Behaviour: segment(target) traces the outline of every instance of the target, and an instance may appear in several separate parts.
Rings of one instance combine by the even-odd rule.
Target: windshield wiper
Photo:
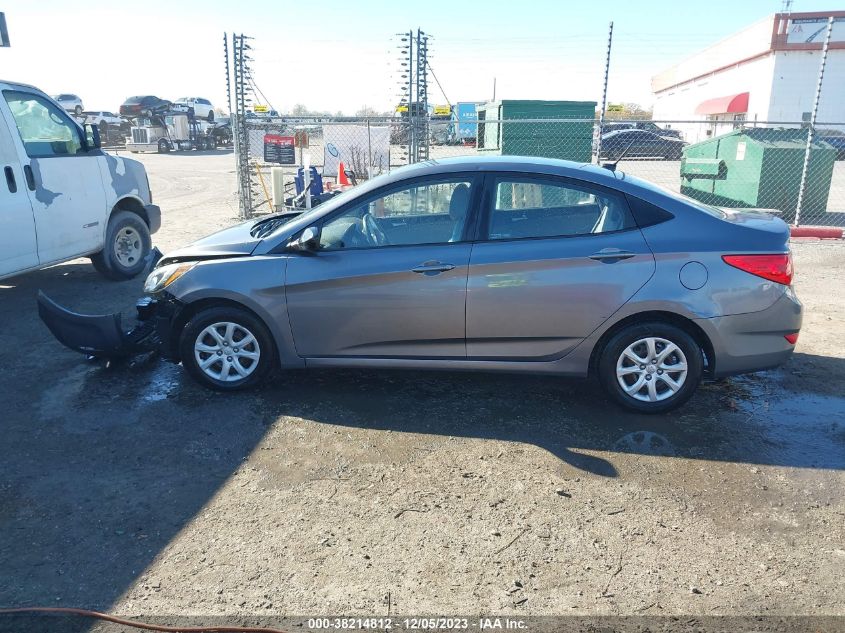
[[[255,223],[250,230],[250,236],[257,238],[262,238],[268,235],[300,214],[298,213],[285,213],[283,214],[278,214],[264,218]]]

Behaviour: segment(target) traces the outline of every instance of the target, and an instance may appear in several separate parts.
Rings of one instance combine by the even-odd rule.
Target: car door
[[[465,307],[467,272],[471,247],[464,238],[468,217],[477,204],[478,176],[462,174],[448,177],[428,177],[393,185],[346,205],[320,225],[320,247],[312,252],[291,255],[286,268],[286,289],[288,313],[298,355],[306,357],[457,358],[465,358]]]
[[[550,360],[563,357],[628,301],[651,277],[655,268],[653,255],[633,219],[623,194],[571,179],[515,174],[488,176],[480,238],[472,248],[467,287],[467,357],[473,359],[522,360],[527,361]]]
[[[31,204],[27,193],[21,159],[13,139],[14,128],[10,129],[6,122],[4,114],[0,114],[0,188],[0,277],[37,266],[38,262],[35,223]],[[0,111],[5,110],[4,103],[0,103]]]
[[[18,90],[4,90],[3,95],[8,108],[7,118],[10,129],[18,131],[16,143],[22,156],[26,188],[34,215],[40,264],[46,264],[97,251],[102,245],[107,215],[106,198],[98,162],[103,154],[98,150],[87,152],[82,137],[82,129],[63,111],[45,97],[37,93]]]

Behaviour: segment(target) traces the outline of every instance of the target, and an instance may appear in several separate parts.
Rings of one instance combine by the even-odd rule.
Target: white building
[[[741,121],[792,124],[779,126],[793,127],[809,120],[814,100],[822,49],[830,16],[835,18],[816,123],[839,123],[839,129],[845,129],[845,10],[835,12],[774,14],[672,66],[652,78],[652,90],[655,96],[653,115],[655,121],[678,121],[668,125],[683,132],[685,140],[694,142],[732,130]]]

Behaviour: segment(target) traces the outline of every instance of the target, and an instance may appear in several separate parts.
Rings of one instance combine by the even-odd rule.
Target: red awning
[[[749,96],[749,92],[742,93],[716,98],[704,101],[698,105],[695,111],[696,114],[714,114],[737,113],[746,113],[748,109]]]

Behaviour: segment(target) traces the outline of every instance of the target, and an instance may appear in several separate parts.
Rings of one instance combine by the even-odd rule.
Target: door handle
[[[6,166],[4,169],[5,176],[8,188],[11,193],[17,193],[17,186],[15,177],[11,166]]]
[[[628,259],[634,257],[635,253],[613,248],[606,248],[589,256],[590,259],[598,261],[621,260]]]
[[[34,191],[36,187],[35,179],[33,171],[30,165],[28,164],[24,166],[24,173],[27,185],[29,190]]]
[[[437,274],[451,270],[455,268],[455,265],[436,261],[429,261],[413,268],[411,272],[429,275]]]

